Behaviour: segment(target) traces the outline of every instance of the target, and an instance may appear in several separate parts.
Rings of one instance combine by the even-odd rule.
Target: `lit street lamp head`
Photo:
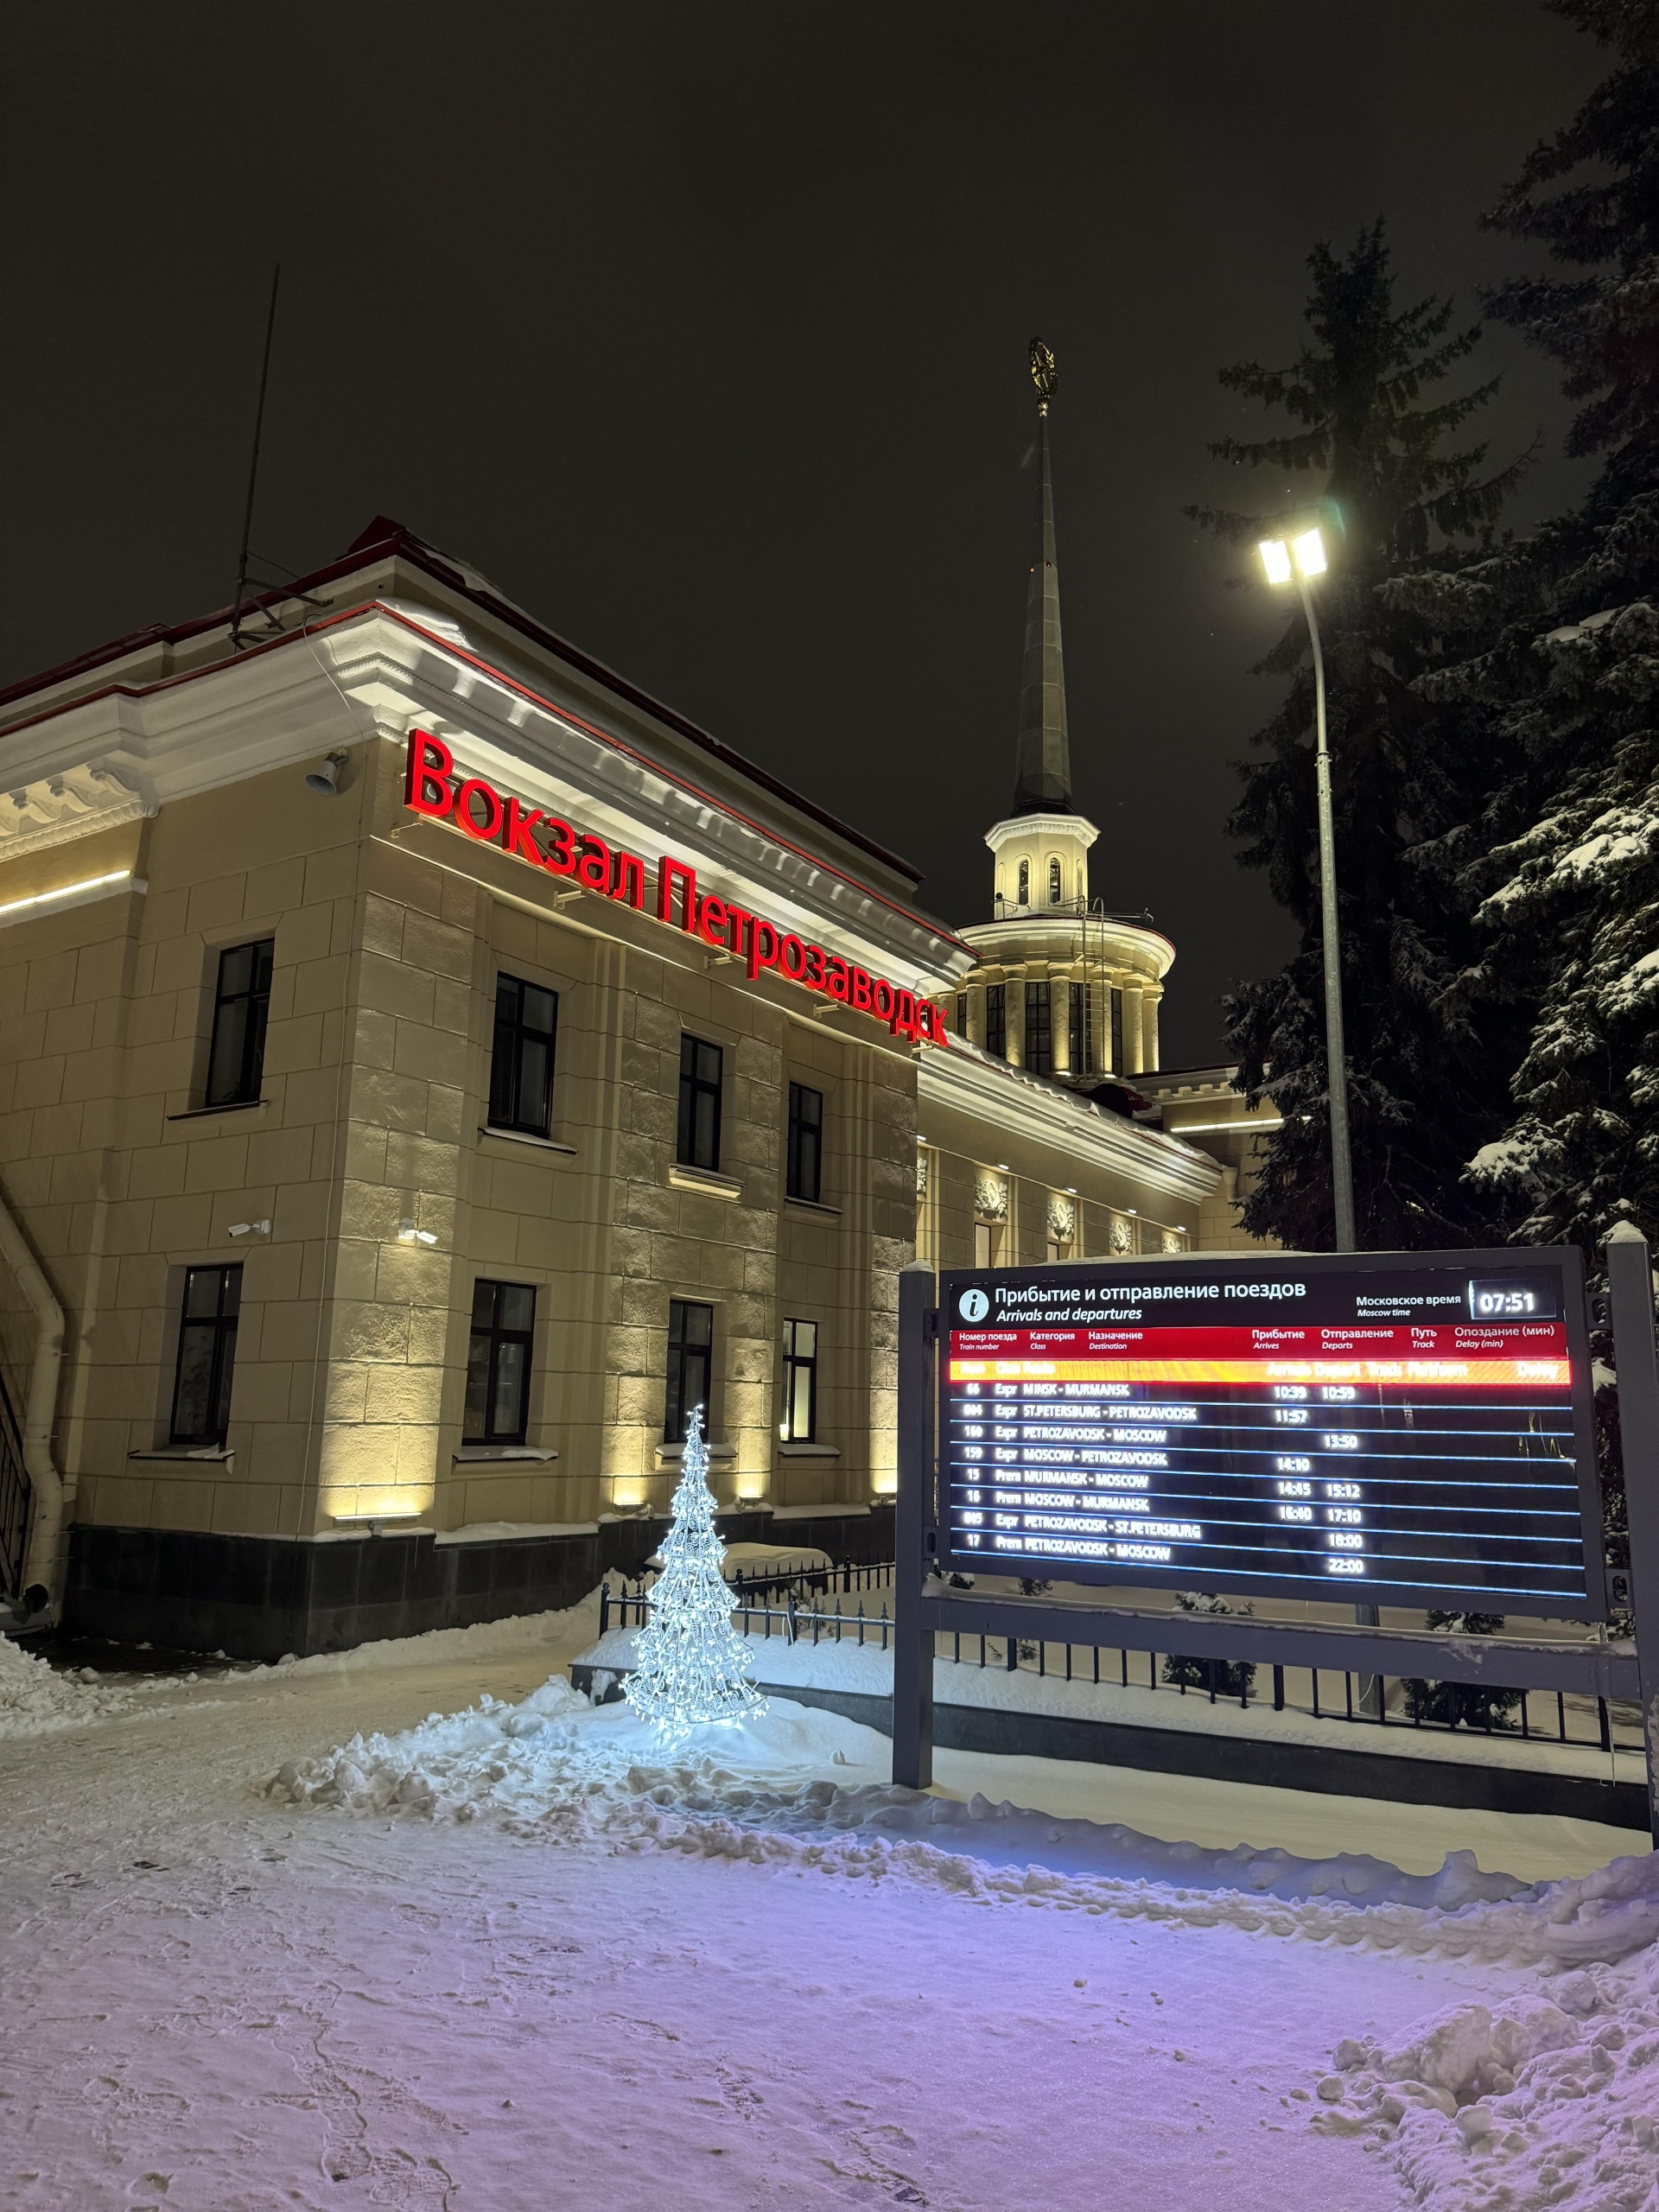
[[[1292,579],[1293,569],[1289,549],[1284,540],[1268,539],[1261,542],[1259,549],[1268,582],[1275,586],[1287,585]]]
[[[1287,585],[1298,573],[1305,580],[1325,573],[1328,566],[1322,534],[1316,525],[1287,542],[1281,537],[1260,541],[1259,550],[1268,583],[1277,586]]]

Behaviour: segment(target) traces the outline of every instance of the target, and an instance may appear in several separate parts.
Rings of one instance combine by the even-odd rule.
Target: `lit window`
[[[721,1148],[721,1088],[723,1054],[721,1047],[687,1034],[682,1038],[677,1154],[678,1163],[712,1171],[718,1171]]]
[[[488,1116],[489,1125],[546,1137],[550,1129],[558,1001],[554,991],[501,974],[497,982]]]
[[[1047,982],[1027,982],[1025,988],[1025,1065],[1030,1071],[1041,1075],[1051,1074],[1052,1064],[1050,988]]]
[[[821,1199],[823,1096],[819,1090],[792,1082],[789,1087],[789,1116],[787,1141],[786,1192],[789,1197],[817,1204]]]
[[[242,1276],[241,1264],[189,1268],[186,1274],[169,1435],[171,1444],[196,1447],[224,1445],[227,1433]]]
[[[534,1287],[480,1279],[475,1282],[466,1391],[464,1440],[474,1443],[522,1445],[526,1435],[536,1294]]]
[[[219,957],[204,1105],[211,1107],[251,1103],[260,1097],[275,942],[269,939],[224,950]]]
[[[985,1050],[995,1056],[1006,1058],[1006,984],[999,983],[988,986],[986,991]]]
[[[1069,1064],[1072,1074],[1093,1072],[1095,1065],[1092,1023],[1092,985],[1073,981],[1069,986]]]
[[[711,1376],[713,1307],[706,1304],[671,1299],[669,1327],[664,1441],[670,1446],[683,1444],[691,1413],[701,1406],[704,1411],[704,1436],[709,1433],[709,1413]]]
[[[785,1440],[813,1441],[817,1438],[817,1323],[789,1319],[784,1325],[783,1404],[780,1434]]]
[[[1028,860],[1020,860],[1018,868],[1018,884],[1017,904],[1021,906],[1028,906],[1030,894],[1030,865]]]
[[[1048,899],[1051,905],[1058,906],[1062,899],[1062,877],[1061,864],[1058,857],[1051,857],[1048,865]]]

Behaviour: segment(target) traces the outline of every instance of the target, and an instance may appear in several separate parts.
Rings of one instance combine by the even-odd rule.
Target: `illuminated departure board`
[[[1518,1252],[1144,1259],[945,1275],[941,1285],[941,1552],[954,1568],[1034,1578],[1599,1618],[1605,1611],[1581,1262],[1575,1249]]]

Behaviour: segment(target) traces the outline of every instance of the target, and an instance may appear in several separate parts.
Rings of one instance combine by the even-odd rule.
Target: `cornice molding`
[[[521,678],[482,665],[460,624],[423,608],[395,609],[376,601],[243,656],[132,691],[117,689],[73,702],[0,735],[0,791],[112,776],[143,812],[238,780],[313,760],[332,747],[382,741],[403,745],[410,726],[432,728],[472,767],[655,862],[665,848],[689,861],[715,890],[929,998],[952,987],[972,958],[955,935],[902,907],[805,843],[812,825],[804,818],[799,844],[791,844],[741,811],[737,778],[730,798],[692,786],[680,763],[652,760],[650,729],[631,728],[626,738],[582,727],[578,709],[528,695]]]
[[[1071,842],[1088,850],[1101,835],[1096,826],[1077,813],[1032,813],[999,820],[984,836],[984,842],[995,854],[1017,836],[1030,836],[1033,841],[1062,840]]]
[[[954,1038],[949,1052],[927,1053],[918,1064],[918,1104],[962,1112],[1057,1147],[1084,1166],[1133,1179],[1143,1185],[1196,1202],[1213,1193],[1223,1179],[1222,1166],[1208,1154],[1162,1133],[1146,1129]]]
[[[10,787],[0,798],[0,863],[153,814],[155,808],[133,785],[107,766],[81,764],[54,775]]]
[[[1159,984],[1175,962],[1175,947],[1160,933],[1127,924],[1090,917],[1086,925],[1075,912],[1045,916],[1039,908],[998,921],[963,926],[957,934],[976,954],[976,965],[1017,966],[1028,960],[1083,960],[1086,951],[1090,965],[1120,966],[1131,971],[1148,972]],[[1065,954],[1055,949],[1064,943]]]

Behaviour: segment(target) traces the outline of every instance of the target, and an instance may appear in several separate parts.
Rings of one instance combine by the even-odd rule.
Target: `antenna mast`
[[[241,650],[240,625],[246,588],[260,445],[280,279],[280,262],[274,266],[266,329],[235,595],[230,632],[230,643],[232,652]]]

